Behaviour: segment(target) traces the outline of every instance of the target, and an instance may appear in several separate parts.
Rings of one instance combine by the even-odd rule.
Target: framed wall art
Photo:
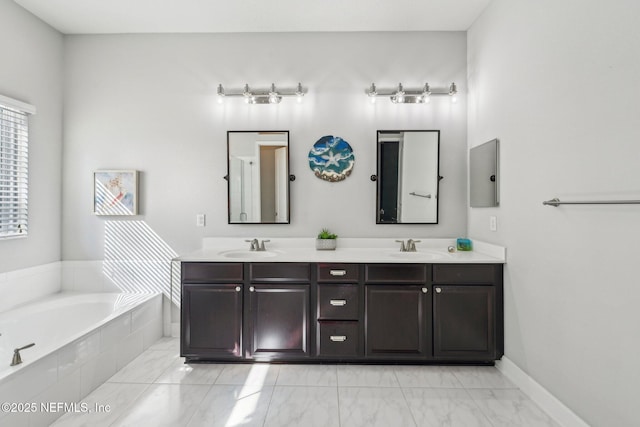
[[[101,170],[94,172],[94,215],[122,216],[130,216],[138,214],[138,170]]]

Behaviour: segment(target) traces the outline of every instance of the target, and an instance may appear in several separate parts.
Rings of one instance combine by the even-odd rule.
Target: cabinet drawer
[[[359,355],[358,346],[358,322],[338,322],[324,321],[319,323],[318,356],[345,357],[352,357]]]
[[[310,279],[310,265],[307,263],[252,263],[250,266],[250,281],[277,282],[308,282]]]
[[[184,262],[181,264],[182,282],[187,283],[201,283],[239,281],[243,280],[243,263],[220,263],[198,262]]]
[[[425,283],[427,279],[427,270],[428,266],[425,264],[367,264],[365,267],[365,282],[370,283]]]
[[[317,279],[319,283],[325,282],[338,283],[357,283],[359,278],[359,264],[330,264],[322,263],[317,266],[318,279]]]
[[[459,284],[458,283],[464,284],[481,283],[490,284],[495,282],[496,266],[491,264],[442,264],[433,266],[433,283]]]
[[[358,295],[358,285],[318,285],[318,319],[354,320],[358,320],[358,310],[359,306]]]

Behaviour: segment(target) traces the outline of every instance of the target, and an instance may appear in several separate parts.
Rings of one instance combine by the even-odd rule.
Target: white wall
[[[29,193],[29,234],[27,238],[0,240],[0,273],[53,262],[60,261],[61,185],[62,129],[62,78],[63,38],[59,33],[11,1],[0,0],[0,94],[32,104],[37,108],[37,114],[30,119],[29,166],[30,170]]]
[[[344,237],[413,237],[417,236],[446,237],[462,235],[466,229],[466,83],[466,33],[428,33],[345,33],[73,36],[65,37],[63,252],[64,260],[103,259],[105,218],[92,216],[92,171],[102,168],[129,168],[141,170],[141,219],[178,254],[200,248],[202,236],[314,236],[324,226]],[[441,191],[440,225],[375,226],[375,184],[368,179],[376,167],[376,133],[378,129],[441,129]],[[227,225],[226,144],[226,130],[290,130],[291,171],[298,178],[291,185],[291,225]],[[333,184],[317,179],[307,165],[308,150],[322,135],[340,135],[354,147],[356,163],[352,176],[345,181]],[[447,86],[454,80],[463,94],[458,104],[451,105],[447,97],[434,97],[430,105],[395,105],[384,99],[370,106],[364,91],[374,81],[380,86],[395,87],[399,81],[407,87],[420,87],[427,81],[433,86]],[[228,88],[241,88],[245,82],[264,89],[272,83],[294,87],[299,81],[310,90],[301,106],[287,98],[279,106],[246,105],[236,98],[219,107],[214,96],[219,82]],[[195,214],[207,213],[207,228],[195,228]]]
[[[501,207],[469,210],[469,235],[508,247],[508,262],[505,272],[505,355],[593,426],[640,426],[638,407],[640,329],[637,243],[640,239],[640,206],[565,206],[557,208],[542,206],[542,201],[557,197],[563,200],[640,198],[638,171],[640,151],[637,105],[640,93],[640,28],[637,24],[640,3],[630,0],[619,0],[614,2],[541,0],[534,2],[495,0],[468,32],[469,146],[474,146],[496,137],[501,140]],[[489,214],[498,216],[498,233],[489,232]]]

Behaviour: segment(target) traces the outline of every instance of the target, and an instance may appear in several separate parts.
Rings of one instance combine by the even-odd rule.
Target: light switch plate
[[[205,225],[205,214],[197,214],[196,217],[196,226],[199,227],[204,227]]]
[[[497,217],[495,216],[490,216],[489,219],[489,227],[490,231],[497,231]]]

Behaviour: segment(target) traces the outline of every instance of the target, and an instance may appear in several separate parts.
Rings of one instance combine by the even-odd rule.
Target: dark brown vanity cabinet
[[[476,264],[470,265],[435,265],[433,272],[433,351],[435,359],[463,361],[492,361],[500,358],[503,353],[502,269],[502,265]]]
[[[316,265],[317,275],[316,317],[317,321],[316,346],[316,355],[322,358],[337,359],[352,359],[362,356],[363,339],[360,320],[363,308],[361,301],[360,271],[361,267],[359,264],[343,264],[320,263]]]
[[[183,263],[182,268],[181,355],[191,359],[237,359],[243,357],[241,348],[243,328],[243,270],[241,264],[187,263]]]
[[[366,290],[365,329],[366,357],[372,359],[382,359],[423,360],[431,357],[431,327],[432,323],[431,304],[431,295],[429,289],[428,276],[431,266],[424,264],[367,264],[365,268],[366,276],[365,286]]]
[[[247,356],[257,360],[271,360],[284,358],[289,359],[309,356],[309,284],[250,284],[248,300],[249,310],[248,314],[249,340],[247,344]]]
[[[473,362],[484,363],[499,359],[503,354],[503,264],[339,263],[240,263],[182,262],[181,355],[189,361],[241,360],[266,361],[453,362]]]
[[[246,343],[246,357],[257,360],[269,360],[307,358],[310,354],[310,292],[311,268],[309,263],[252,263],[247,265],[249,270],[248,301],[246,313],[248,332],[248,339]]]

